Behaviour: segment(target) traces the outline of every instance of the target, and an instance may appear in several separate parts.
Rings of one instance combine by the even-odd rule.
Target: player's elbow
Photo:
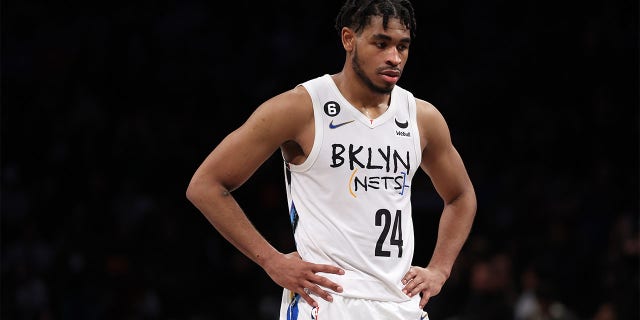
[[[476,195],[474,190],[471,186],[467,188],[466,188],[464,192],[462,194],[458,199],[460,203],[462,203],[463,206],[467,207],[469,212],[473,215],[475,215],[477,208],[477,200]]]
[[[197,175],[192,178],[186,190],[186,198],[197,207],[199,207],[205,203],[211,201],[215,201],[221,197],[229,196],[232,189],[225,184],[213,178],[209,177],[197,176]]]
[[[195,196],[196,192],[192,184],[191,181],[187,187],[185,194],[187,199],[191,202],[193,203]]]
[[[190,181],[190,182],[186,190],[186,197],[191,203],[196,204],[203,196],[204,191],[205,193],[205,188],[203,184],[200,180],[195,177]]]
[[[463,208],[465,208],[464,212],[468,212],[474,216],[477,209],[477,200],[475,192],[473,187],[468,187],[455,194],[455,195],[445,201],[445,205],[453,206]]]

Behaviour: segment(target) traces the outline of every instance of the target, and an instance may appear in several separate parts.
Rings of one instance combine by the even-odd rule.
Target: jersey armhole
[[[407,95],[408,103],[409,107],[410,117],[413,117],[414,121],[411,121],[412,131],[415,132],[413,141],[415,150],[417,164],[419,168],[421,163],[422,157],[422,152],[420,140],[420,133],[418,124],[417,107],[416,98],[409,91]]]
[[[303,172],[309,170],[316,160],[317,160],[320,149],[322,142],[323,133],[322,118],[322,113],[318,107],[318,100],[316,92],[313,88],[304,83],[299,85],[303,86],[306,89],[310,96],[312,101],[312,106],[314,117],[314,138],[313,145],[311,149],[310,153],[303,163],[298,165],[290,163],[287,164],[291,172]]]

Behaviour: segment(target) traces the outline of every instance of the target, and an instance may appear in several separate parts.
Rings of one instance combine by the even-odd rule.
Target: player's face
[[[379,93],[390,93],[397,82],[400,78],[401,74],[408,57],[408,51],[411,39],[409,30],[397,19],[390,19],[386,31],[382,25],[382,17],[373,17],[370,23],[357,37],[356,45],[353,50],[352,61],[352,67],[356,75],[372,90]]]

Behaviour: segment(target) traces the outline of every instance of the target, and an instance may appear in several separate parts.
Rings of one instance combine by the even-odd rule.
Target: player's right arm
[[[338,293],[342,290],[338,284],[316,274],[317,272],[343,274],[343,270],[334,266],[316,264],[305,262],[295,253],[285,255],[269,244],[252,224],[231,193],[249,179],[258,168],[284,143],[299,143],[313,127],[313,113],[311,100],[305,89],[300,86],[272,98],[259,106],[244,124],[224,138],[205,159],[193,175],[186,192],[188,199],[196,206],[219,233],[240,251],[263,268],[274,281],[281,286],[299,294],[311,305],[318,305],[304,289],[307,288],[326,300],[331,301],[331,296],[320,287],[330,288]]]

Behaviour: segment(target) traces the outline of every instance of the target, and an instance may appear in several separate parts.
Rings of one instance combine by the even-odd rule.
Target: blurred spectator
[[[482,258],[474,263],[471,267],[470,274],[470,278],[469,295],[462,307],[462,312],[455,318],[459,320],[509,320],[513,319],[513,292],[511,266],[510,258],[504,254],[500,253],[487,258]]]
[[[536,293],[539,287],[539,276],[533,267],[528,267],[520,274],[520,282],[521,286],[520,293],[516,301],[514,308],[514,320],[523,320],[534,319],[535,316],[541,313],[539,302]]]

